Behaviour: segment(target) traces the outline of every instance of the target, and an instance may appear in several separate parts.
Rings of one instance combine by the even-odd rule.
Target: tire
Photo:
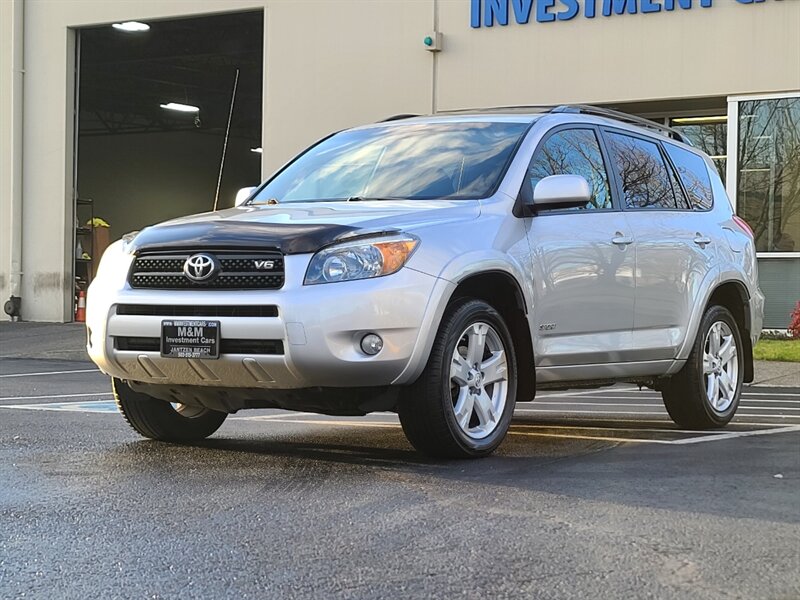
[[[399,417],[406,437],[419,452],[433,457],[448,458],[476,458],[486,456],[495,450],[505,437],[513,415],[517,386],[517,363],[512,339],[504,320],[496,310],[483,301],[466,299],[453,304],[446,311],[436,336],[427,365],[418,380],[406,389],[399,403]],[[480,354],[481,369],[474,369],[476,354]],[[474,359],[470,370],[468,360]]]
[[[677,425],[688,429],[712,429],[724,427],[731,421],[738,407],[742,389],[744,368],[741,335],[735,320],[730,312],[722,306],[714,305],[707,309],[702,319],[695,342],[686,363],[680,372],[671,378],[662,392],[663,401],[670,416]]]
[[[130,426],[138,433],[144,437],[155,440],[169,442],[189,442],[202,440],[211,435],[220,427],[227,417],[227,413],[180,404],[176,408],[170,403],[133,390],[122,380],[113,377],[112,382],[113,394],[118,408]]]

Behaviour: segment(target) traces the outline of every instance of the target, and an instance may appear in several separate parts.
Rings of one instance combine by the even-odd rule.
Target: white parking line
[[[716,441],[732,439],[744,437],[782,433],[795,432],[800,431],[800,425],[795,425],[767,430],[762,430],[747,432],[733,432],[716,436],[712,438],[708,438],[704,436],[672,441],[674,445],[680,445],[700,443],[710,441]]]
[[[307,415],[314,416],[318,416],[318,413],[300,412],[287,412],[285,413],[267,415],[247,416],[230,416],[229,419],[234,420],[250,420],[257,421],[294,418]]]
[[[620,443],[637,443],[671,445],[677,445],[716,441],[759,435],[768,435],[778,433],[786,433],[800,431],[800,425],[766,429],[749,432],[734,432],[722,434],[714,434],[680,440],[662,440],[643,438],[617,437],[608,436],[563,434],[539,432],[518,431],[513,428],[517,425],[512,425],[508,435],[520,435],[534,437],[542,437],[572,439],[581,439],[597,441],[606,441]],[[398,423],[388,423],[332,420],[310,419],[282,419],[278,421],[265,421],[269,423],[289,423],[315,425],[333,425],[338,426],[388,428],[398,429],[402,426]]]
[[[43,399],[77,398],[83,397],[106,396],[112,397],[111,392],[104,392],[100,393],[84,393],[70,394],[50,395],[28,396],[22,396],[0,397],[0,401],[11,400],[20,400]]]
[[[625,396],[611,395],[597,395],[581,399],[595,400],[649,400],[662,402],[662,396],[642,393],[637,393]],[[794,397],[797,399],[774,399],[754,398],[747,394],[743,394],[740,400],[761,403],[768,403],[772,402],[779,403],[791,403],[800,404],[800,395]],[[539,402],[544,398],[548,398],[548,396],[537,395],[533,402]],[[770,396],[778,396],[778,394],[764,394]],[[570,396],[564,396],[567,398]],[[787,395],[781,396],[786,397]]]
[[[15,405],[0,405],[0,409],[14,409],[23,410],[46,411],[80,412],[95,413],[104,413],[111,414],[116,413],[116,408],[114,402],[107,400],[93,400],[89,401],[68,402],[58,403],[25,404]],[[114,410],[93,410],[87,407],[97,406],[98,407],[111,405]]]
[[[640,408],[642,407],[663,408],[663,404],[644,404],[622,403],[600,403],[578,402],[534,402],[539,405],[556,406],[566,407],[573,406],[619,407],[629,407]],[[792,411],[800,411],[800,408],[790,407],[773,407],[749,406],[743,403],[740,407],[755,410],[769,410]]]
[[[22,373],[6,374],[0,375],[0,378],[25,377],[57,375],[73,373],[78,373],[101,372],[95,368],[93,369],[72,370],[62,371],[40,372],[30,373]]]
[[[581,410],[560,411],[555,409],[517,409],[516,413],[536,413],[557,414],[562,416],[566,413],[571,414],[577,414],[594,415],[600,417],[604,414],[611,415],[655,415],[659,416],[663,413],[660,411],[633,411],[611,410],[605,410],[600,413],[599,411]],[[775,415],[747,413],[737,413],[738,417],[787,418],[800,418],[800,415]],[[755,409],[750,407],[750,410],[764,410],[760,408]],[[616,421],[617,419],[613,417],[606,417],[612,419]]]
[[[589,395],[601,393],[606,393],[616,391],[626,391],[626,389],[620,390],[610,390],[606,388],[606,389],[589,390],[573,392],[571,391],[567,391],[555,393],[546,393],[537,394],[535,398],[565,397]],[[630,389],[630,391],[638,391],[634,389]]]
[[[664,424],[671,425],[675,423],[669,419],[629,419],[604,416],[603,413],[590,413],[597,416],[594,418],[582,416],[579,423],[606,423],[610,422],[617,423],[623,423],[644,424],[648,425],[655,424]],[[767,427],[784,427],[783,423],[754,422],[737,420],[741,415],[737,414],[736,418],[730,424],[740,426]],[[778,418],[778,417],[767,415],[755,415],[756,417],[767,418]],[[564,413],[550,413],[563,419]],[[656,413],[646,413],[650,415],[663,416]],[[539,421],[543,426],[547,424]]]
[[[613,394],[621,393],[630,394],[649,394],[654,396],[660,398],[660,393],[652,390],[641,390],[628,388],[622,389],[606,389],[601,389],[584,392],[581,393],[586,394],[604,394],[602,393]],[[800,398],[800,393],[784,392],[755,392],[747,390],[743,392],[743,397],[758,396],[774,396]],[[538,394],[536,398],[540,397]]]
[[[512,421],[513,426],[536,429],[553,429],[576,430],[601,431],[618,431],[639,432],[670,433],[697,434],[699,430],[691,430],[643,427],[611,427],[597,426],[563,425],[529,424],[516,422]],[[723,430],[711,430],[702,432],[705,434],[714,435],[719,435],[727,433]],[[764,427],[781,427],[781,425],[774,425],[764,424]],[[640,420],[639,423],[644,423]]]

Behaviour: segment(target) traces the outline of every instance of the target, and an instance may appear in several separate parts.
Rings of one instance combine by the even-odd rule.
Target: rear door
[[[693,307],[698,301],[702,283],[715,267],[716,259],[712,232],[707,230],[707,219],[693,209],[667,152],[659,140],[618,130],[604,129],[603,134],[620,188],[625,215],[636,237],[635,248],[637,260],[635,310],[633,328],[633,342],[640,360],[674,359],[685,337]]]
[[[635,254],[633,248],[633,235],[613,197],[605,160],[599,140],[599,130],[589,125],[559,127],[549,132],[537,149],[529,166],[526,184],[532,188],[544,177],[561,174],[581,175],[588,181],[593,193],[592,201],[582,208],[541,212],[528,220],[528,232],[532,254],[532,272],[535,289],[533,313],[538,331],[534,350],[538,367],[598,364],[631,360],[631,334],[633,323]]]

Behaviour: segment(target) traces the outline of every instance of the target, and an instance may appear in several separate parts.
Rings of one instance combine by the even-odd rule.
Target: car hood
[[[166,250],[178,248],[217,249],[254,248],[275,248],[286,254],[314,252],[324,246],[361,236],[412,230],[458,221],[476,219],[480,213],[480,202],[472,200],[453,201],[449,200],[401,201],[384,201],[296,203],[282,205],[253,205],[183,217],[143,229],[132,242],[132,251],[137,252],[145,250]]]

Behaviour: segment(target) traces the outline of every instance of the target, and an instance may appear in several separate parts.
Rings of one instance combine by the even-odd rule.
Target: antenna
[[[235,75],[227,124],[225,134],[222,154],[215,194],[213,206],[213,211],[216,211],[218,207],[218,202],[222,176],[226,155],[229,136],[237,89],[240,70],[237,67]]]

